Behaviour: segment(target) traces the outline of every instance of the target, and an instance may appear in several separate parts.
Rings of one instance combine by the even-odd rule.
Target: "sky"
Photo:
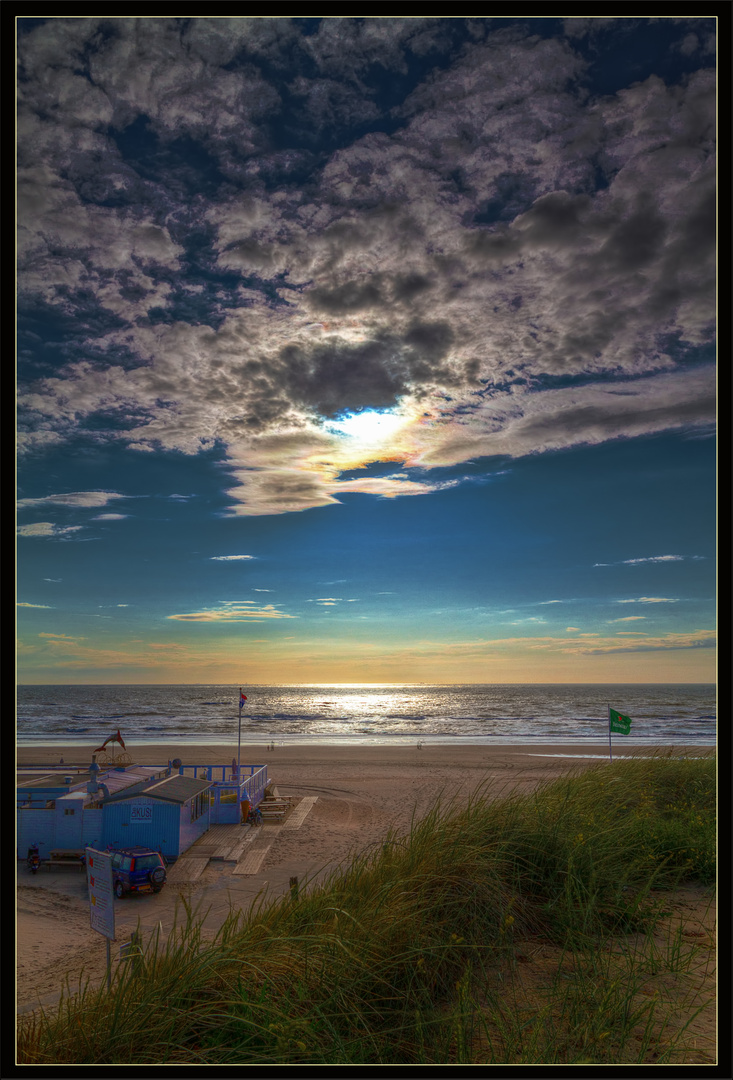
[[[175,17],[18,18],[17,674],[19,683],[473,683],[711,682],[715,679],[716,362],[715,18]]]

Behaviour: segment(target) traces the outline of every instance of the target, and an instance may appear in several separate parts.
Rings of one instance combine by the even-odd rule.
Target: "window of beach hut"
[[[209,805],[207,798],[207,792],[197,794],[191,801],[190,806],[190,819],[192,822],[198,819],[205,811]]]

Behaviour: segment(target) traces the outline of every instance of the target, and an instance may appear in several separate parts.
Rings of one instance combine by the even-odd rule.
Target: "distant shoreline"
[[[551,746],[556,748],[573,745],[589,748],[608,746],[608,737],[596,735],[552,738],[545,735],[521,738],[517,736],[477,736],[417,735],[346,735],[341,737],[330,735],[259,736],[254,738],[248,733],[247,738],[242,740],[242,745],[266,747],[274,743],[277,748],[314,747],[350,748],[377,746],[414,746],[419,743],[424,746],[479,747],[506,747],[524,749]],[[614,738],[613,747],[622,750],[624,746],[637,748],[717,746],[717,740],[707,737],[692,739],[684,736],[670,737],[661,742],[653,737],[622,736]],[[164,742],[158,737],[147,738],[135,736],[129,739],[131,746],[148,748],[167,745],[216,747],[226,745],[237,746],[236,739],[224,741],[220,735],[195,738],[187,735],[178,739],[174,737]],[[54,739],[39,735],[37,739],[26,737],[16,739],[16,748],[21,749],[52,747],[56,748],[89,746],[90,738],[58,737]]]
[[[307,765],[311,768],[350,760],[355,765],[395,766],[446,765],[471,769],[509,760],[522,761],[529,765],[530,759],[545,758],[576,759],[586,761],[608,759],[608,741],[539,740],[535,743],[488,740],[482,743],[464,741],[448,744],[435,740],[401,739],[400,744],[376,741],[356,743],[345,740],[341,743],[308,741],[279,742],[271,740],[263,742],[241,742],[241,759],[243,763],[266,763],[275,768],[279,765]],[[237,742],[172,740],[168,742],[129,743],[127,750],[134,764],[163,764],[176,757],[182,758],[183,765],[229,763],[237,753]],[[92,744],[66,742],[16,746],[17,765],[58,764],[62,757],[66,766],[91,760]],[[613,758],[649,756],[671,752],[687,754],[705,753],[715,749],[715,745],[701,743],[659,744],[620,737],[613,740]],[[446,754],[446,745],[450,745],[450,754]]]

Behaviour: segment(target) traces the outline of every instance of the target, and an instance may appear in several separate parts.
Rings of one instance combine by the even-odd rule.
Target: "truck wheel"
[[[123,886],[121,881],[117,881],[114,888],[115,894],[118,899],[122,898],[124,894]]]

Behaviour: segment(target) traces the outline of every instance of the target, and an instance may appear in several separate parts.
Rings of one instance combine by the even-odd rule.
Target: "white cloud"
[[[647,597],[641,597],[637,598],[625,599],[618,600],[615,602],[624,604],[631,603],[677,603],[679,599],[675,598]]]
[[[211,557],[211,561],[231,561],[250,560],[256,558],[251,555],[242,554],[238,555],[218,556]],[[254,590],[257,591],[267,591],[265,590]]]
[[[687,557],[693,560],[699,560],[704,557],[698,556],[663,555],[661,556],[643,557],[623,560],[619,562],[609,563],[595,563],[593,567],[605,567],[623,565],[637,565],[647,563],[660,563],[684,561]]]
[[[118,493],[103,491],[88,491],[86,492],[75,492],[56,494],[38,498],[27,498],[19,500],[17,504],[18,509],[22,509],[44,505],[53,506],[64,506],[78,508],[91,508],[104,507],[112,501],[126,497]]]
[[[657,636],[644,636],[644,640],[632,640],[636,634],[626,640],[622,640],[622,632],[618,632],[610,637],[585,633],[574,639],[561,638],[508,639],[500,643],[508,645],[523,642],[533,650],[545,650],[578,655],[591,655],[643,651],[674,651],[682,649],[714,648],[716,643],[716,632],[711,630],[695,630],[690,632],[670,633]]]
[[[298,617],[279,611],[273,604],[262,607],[253,606],[255,601],[225,601],[220,608],[205,609],[189,613],[168,615],[168,619],[187,622],[227,623],[265,620],[270,619],[292,619]]]
[[[623,563],[632,565],[650,562],[654,563],[674,561],[682,561],[684,557],[677,555],[663,555],[661,556],[648,557],[623,560]]]
[[[33,524],[18,526],[17,531],[17,535],[25,537],[63,537],[80,530],[83,526],[70,526],[62,527],[49,522],[38,522]]]
[[[612,620],[607,620],[611,623],[615,623],[622,622],[643,620],[647,616],[630,616]]]
[[[450,643],[442,642],[436,645],[442,655],[457,656],[471,654],[500,659],[503,650],[527,649],[531,652],[545,652],[579,656],[619,653],[668,651],[715,648],[716,631],[699,629],[689,632],[663,634],[655,637],[645,636],[643,641],[633,634],[634,640],[617,632],[610,636],[604,636],[592,633],[584,633],[572,638],[547,636],[537,637],[515,637],[477,640]]]
[[[16,605],[17,607],[32,608],[46,609],[51,610],[53,606],[39,604],[35,604],[24,602],[18,602]]]

